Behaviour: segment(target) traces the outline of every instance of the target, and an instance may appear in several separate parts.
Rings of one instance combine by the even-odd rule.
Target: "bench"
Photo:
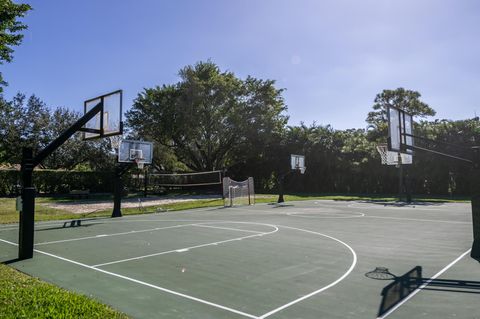
[[[88,198],[90,193],[91,192],[87,189],[88,190],[72,190],[69,192],[69,196],[72,198],[80,199],[84,198]]]

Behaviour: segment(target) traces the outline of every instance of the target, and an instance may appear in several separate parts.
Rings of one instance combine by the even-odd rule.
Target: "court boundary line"
[[[317,213],[299,212],[293,212],[291,213],[287,213],[284,215],[303,218],[318,219],[328,219],[326,218],[335,219],[345,219],[358,218],[365,217],[366,214],[361,212],[352,212],[332,213],[333,212],[328,213],[328,212],[322,214],[335,214],[342,215],[353,214],[350,216],[322,216],[321,212]],[[352,215],[354,214],[360,214],[358,215]]]
[[[259,234],[265,234],[264,232],[248,230],[231,228],[226,227],[222,227],[210,226],[202,224],[191,224],[191,226],[197,227],[208,228],[217,229],[228,230],[244,232],[247,232]]]
[[[111,237],[125,235],[140,233],[161,230],[166,229],[179,228],[184,227],[191,226],[191,224],[187,224],[183,225],[178,225],[162,227],[157,227],[155,228],[124,232],[108,234],[99,234],[99,235],[83,237],[67,239],[54,241],[35,243],[35,246],[52,244],[70,242],[84,240],[93,239],[97,239]]]
[[[463,253],[458,257],[438,272],[427,280],[426,282],[417,288],[410,294],[404,299],[387,312],[383,315],[382,316],[378,316],[377,319],[383,319],[387,317],[395,311],[422,290],[427,286],[434,280],[444,273],[446,271],[449,269],[469,253],[470,253],[471,249],[468,249],[467,251]]]
[[[123,259],[109,262],[97,264],[90,266],[95,268],[115,264],[137,260],[158,256],[172,253],[177,252],[181,250],[185,251],[193,249],[201,248],[211,246],[216,246],[216,245],[250,238],[259,237],[266,235],[269,235],[275,233],[279,230],[277,226],[265,224],[274,228],[274,230],[270,232],[260,233],[258,234],[241,237],[214,242],[198,245],[187,247],[179,248],[171,250],[140,256]],[[195,224],[192,224],[188,226],[195,226]]]
[[[309,293],[286,304],[276,308],[258,317],[258,319],[264,319],[285,309],[291,307],[291,306],[316,295],[336,285],[342,281],[352,272],[356,265],[358,259],[356,254],[353,248],[344,242],[336,238],[322,233],[299,228],[281,225],[277,225],[278,227],[282,227],[287,229],[291,229],[304,232],[322,236],[333,240],[339,243],[348,248],[353,256],[353,260],[348,270],[340,277],[331,283],[319,289]]]
[[[470,225],[473,223],[471,222],[451,221],[444,220],[424,219],[407,218],[395,217],[385,216],[381,216],[369,215],[367,213],[364,217],[372,218],[387,219],[399,220],[416,221],[435,222],[445,223],[456,224],[465,224]]]
[[[217,308],[250,318],[254,319],[258,319],[258,316],[257,316],[215,303],[199,298],[178,292],[165,288],[158,286],[133,278],[91,266],[69,259],[53,254],[36,249],[33,251],[67,262],[89,269],[96,271],[122,279],[146,286],[152,288],[168,293],[191,300]],[[18,247],[18,244],[1,239],[0,240],[1,241]]]
[[[340,277],[331,283],[321,288],[307,294],[288,303],[274,309],[262,315],[257,316],[247,313],[202,299],[181,293],[145,282],[129,277],[115,273],[99,268],[85,264],[46,252],[36,249],[34,251],[45,255],[83,267],[139,284],[191,300],[244,316],[249,318],[258,319],[264,319],[287,308],[322,292],[336,285],[342,281],[352,272],[356,265],[357,261],[357,256],[354,250],[349,245],[334,237],[322,233],[299,228],[281,225],[275,225],[258,223],[227,221],[222,221],[218,223],[229,223],[254,224],[274,227],[276,228],[272,233],[277,232],[280,227],[313,234],[331,239],[343,245],[349,249],[353,257],[353,261],[348,270]],[[18,244],[1,239],[0,240],[1,241],[18,247]],[[246,236],[248,237],[258,237],[266,234],[259,234],[257,235]]]

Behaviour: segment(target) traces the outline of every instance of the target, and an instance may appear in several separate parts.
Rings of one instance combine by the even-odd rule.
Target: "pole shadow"
[[[422,277],[422,266],[416,266],[401,276],[396,276],[388,271],[386,267],[378,267],[374,270],[365,274],[365,276],[371,279],[382,280],[394,280],[384,287],[381,292],[382,299],[378,311],[378,317],[384,315],[401,302],[417,289],[445,292],[449,292],[475,294],[480,294],[480,281],[448,279],[435,279]]]

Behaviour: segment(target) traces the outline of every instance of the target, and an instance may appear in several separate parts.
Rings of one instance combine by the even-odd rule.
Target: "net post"
[[[473,242],[470,256],[480,262],[480,185],[479,181],[480,177],[480,147],[472,147],[473,157],[473,168],[471,176],[471,188],[472,195],[471,199],[472,213],[473,235]]]

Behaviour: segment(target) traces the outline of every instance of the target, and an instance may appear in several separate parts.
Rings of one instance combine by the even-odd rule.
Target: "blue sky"
[[[371,109],[375,95],[383,90],[401,87],[419,91],[424,101],[437,110],[437,118],[464,119],[480,113],[480,40],[480,2],[472,0],[395,0],[179,0],[88,0],[76,1],[54,0],[29,0],[34,9],[23,21],[29,26],[22,45],[16,48],[13,62],[2,66],[4,77],[10,84],[4,92],[8,98],[17,92],[34,93],[51,107],[64,106],[80,111],[85,99],[121,88],[125,94],[125,108],[129,108],[137,94],[146,88],[178,81],[177,71],[186,65],[209,59],[218,64],[222,70],[228,70],[243,78],[249,75],[260,78],[276,80],[277,87],[287,89],[284,93],[291,125],[304,123],[330,124],[336,129],[364,128],[366,115]]]

